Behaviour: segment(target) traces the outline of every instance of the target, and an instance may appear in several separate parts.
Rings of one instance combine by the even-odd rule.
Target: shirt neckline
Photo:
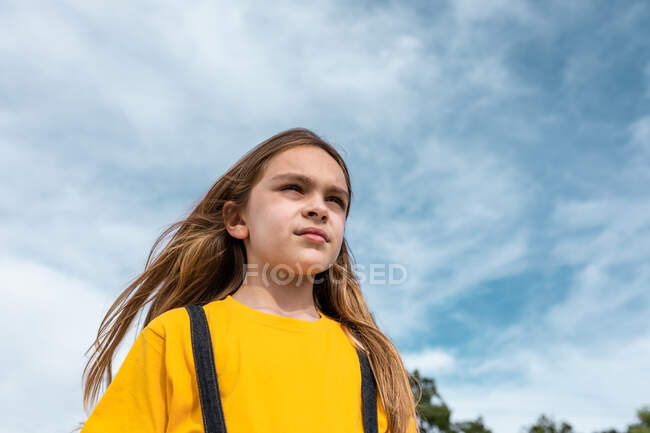
[[[316,331],[321,329],[326,325],[327,317],[317,310],[320,317],[319,319],[312,321],[282,316],[277,315],[260,311],[238,301],[230,295],[223,299],[225,303],[235,310],[242,317],[269,326],[286,330],[297,331]]]

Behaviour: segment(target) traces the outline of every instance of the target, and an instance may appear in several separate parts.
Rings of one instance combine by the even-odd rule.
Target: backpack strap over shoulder
[[[221,401],[209,327],[203,306],[195,305],[185,306],[190,318],[191,338],[202,413],[205,433],[227,433]],[[361,373],[362,391],[362,412],[364,433],[378,433],[377,402],[375,379],[367,356],[362,350],[357,348]]]
[[[209,327],[203,307],[198,305],[190,305],[185,307],[190,317],[192,347],[197,379],[205,433],[227,433],[221,401]]]
[[[362,384],[362,408],[364,433],[378,433],[377,404],[376,385],[375,380],[367,355],[361,349],[356,348],[360,364]],[[351,327],[351,329],[359,339],[359,334],[357,330]]]

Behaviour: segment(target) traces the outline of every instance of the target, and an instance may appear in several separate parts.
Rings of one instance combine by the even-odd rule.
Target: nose
[[[310,202],[305,208],[303,212],[304,215],[309,218],[319,218],[323,221],[326,221],[328,216],[328,211],[327,207],[323,204],[322,200],[316,200]]]
[[[324,214],[322,214],[316,211],[309,211],[308,214],[308,216],[313,218],[314,217],[318,218],[320,214],[320,216],[321,220],[325,221],[326,219],[326,215]]]

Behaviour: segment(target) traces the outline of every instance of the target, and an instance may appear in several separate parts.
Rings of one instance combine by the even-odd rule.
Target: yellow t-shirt
[[[228,296],[224,299],[211,302],[204,306],[210,329],[220,393],[227,431],[233,433],[363,432],[360,365],[356,350],[338,322],[321,313],[320,320],[308,321],[260,312]],[[81,433],[153,432],[186,433],[204,431],[192,352],[189,315],[184,308],[175,308],[156,317],[140,333],[115,376],[83,427]],[[382,403],[377,392],[378,432],[383,433],[387,431],[387,422]]]

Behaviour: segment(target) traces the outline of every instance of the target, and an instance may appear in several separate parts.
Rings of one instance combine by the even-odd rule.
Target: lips
[[[309,233],[322,236],[325,240],[327,243],[329,240],[329,238],[327,234],[324,230],[314,227],[308,227],[302,229],[297,232],[298,235],[308,234]]]

